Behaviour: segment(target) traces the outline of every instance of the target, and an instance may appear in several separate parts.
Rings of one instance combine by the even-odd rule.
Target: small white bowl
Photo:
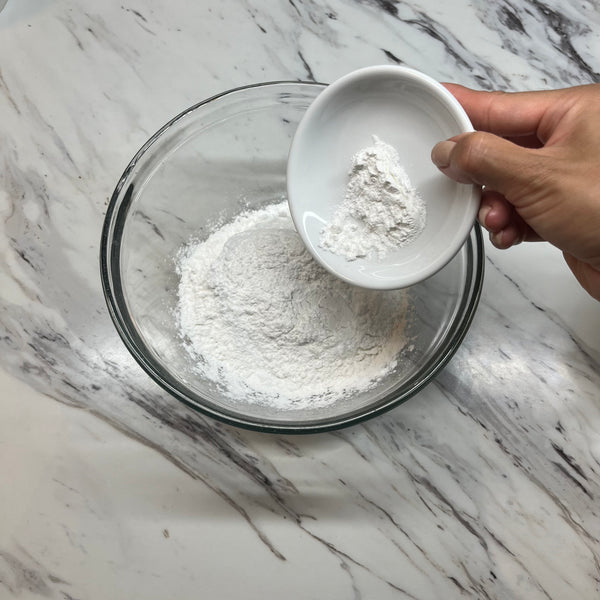
[[[430,160],[431,150],[437,142],[473,129],[467,114],[448,90],[429,76],[409,68],[394,66],[377,66],[357,70],[341,78],[326,88],[309,107],[297,128],[288,157],[287,178],[288,201],[296,229],[314,258],[333,274],[350,283],[372,289],[396,289],[410,286],[431,276],[448,263],[465,242],[474,223],[480,202],[480,187],[456,183],[442,174]],[[370,257],[350,260],[319,247],[321,232],[344,197],[353,154],[372,144],[373,134],[398,150],[401,163],[419,194],[426,204],[427,220],[424,230],[414,241],[389,253],[384,258]]]

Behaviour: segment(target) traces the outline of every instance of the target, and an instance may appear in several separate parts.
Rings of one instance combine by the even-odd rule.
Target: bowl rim
[[[299,424],[291,422],[257,420],[220,408],[216,410],[187,396],[177,387],[169,382],[171,376],[154,363],[142,350],[146,345],[137,332],[132,320],[129,316],[123,293],[119,299],[118,290],[122,288],[119,266],[122,234],[126,216],[131,205],[133,190],[132,184],[122,193],[124,187],[139,161],[154,144],[172,127],[187,115],[223,97],[253,89],[292,85],[308,88],[325,88],[327,84],[309,81],[275,80],[236,87],[214,95],[193,105],[175,116],[153,134],[134,155],[119,179],[108,203],[101,232],[99,258],[101,283],[109,314],[117,332],[131,355],[151,379],[172,396],[199,413],[230,425],[257,432],[280,434],[309,434],[337,430],[358,424],[390,410],[410,399],[434,379],[447,364],[460,346],[471,324],[481,296],[485,266],[485,255],[483,238],[479,224],[475,223],[461,250],[466,247],[469,260],[473,267],[467,287],[456,310],[458,317],[446,333],[442,346],[410,388],[400,396],[391,392],[376,407],[358,409],[336,418],[309,421]]]

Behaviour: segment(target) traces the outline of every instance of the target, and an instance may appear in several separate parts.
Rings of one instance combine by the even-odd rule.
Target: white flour
[[[410,243],[424,230],[426,219],[425,204],[414,188],[400,163],[397,151],[373,135],[373,145],[363,149],[354,155],[344,200],[335,211],[331,220],[321,232],[320,246],[349,260],[365,257],[382,258],[391,251]]]
[[[368,389],[395,367],[398,356],[405,344],[405,319],[407,300],[403,291],[376,292],[350,286],[322,269],[310,256],[295,230],[285,202],[243,214],[217,230],[205,241],[188,246],[179,257],[179,315],[181,332],[202,374],[213,381],[221,383],[229,396],[283,408],[308,408],[330,403],[347,393]]]

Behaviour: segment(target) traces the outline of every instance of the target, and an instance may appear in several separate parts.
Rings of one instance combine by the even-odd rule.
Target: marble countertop
[[[242,0],[167,1],[10,0],[0,15],[0,469],[0,598],[105,599],[223,598],[362,599],[594,599],[600,597],[600,305],[580,290],[555,249],[540,243],[500,252],[487,245],[486,275],[480,307],[461,349],[434,382],[406,404],[367,423],[340,432],[300,437],[263,435],[227,427],[189,411],[154,385],[128,354],[111,324],[99,284],[98,259],[100,231],[109,195],[129,159],[153,132],[184,108],[218,92],[253,82],[284,79],[330,81],[353,69],[372,64],[406,64],[436,77],[486,89],[537,89],[600,81],[600,6],[592,1],[518,0],[439,2],[435,0]]]

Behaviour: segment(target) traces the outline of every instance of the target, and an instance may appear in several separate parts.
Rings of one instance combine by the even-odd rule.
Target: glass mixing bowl
[[[484,253],[480,228],[476,224],[460,252],[437,274],[407,290],[411,305],[410,331],[411,343],[398,357],[397,367],[368,391],[352,394],[325,406],[283,410],[224,394],[219,385],[201,376],[179,333],[177,316],[178,278],[175,266],[177,253],[192,239],[201,240],[210,235],[213,224],[227,222],[243,211],[278,202],[285,198],[287,156],[294,132],[307,107],[324,88],[322,84],[298,82],[274,82],[234,89],[195,105],[170,121],[141,148],[124,172],[114,192],[107,211],[101,241],[101,277],[109,311],[119,333],[134,358],[155,381],[176,398],[201,412],[231,424],[261,431],[284,433],[305,433],[336,429],[373,417],[405,401],[430,382],[456,351],[469,327],[478,302],[483,279]]]

